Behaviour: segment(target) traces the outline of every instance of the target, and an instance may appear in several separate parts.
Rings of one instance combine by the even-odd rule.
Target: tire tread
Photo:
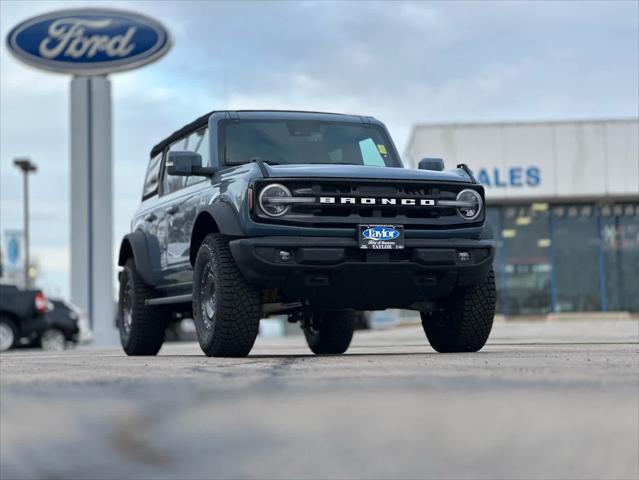
[[[122,334],[122,297],[124,293],[124,283],[121,281],[120,292],[120,300],[118,316],[118,325],[120,329],[122,345],[126,354],[130,356],[156,356],[163,344],[166,325],[166,311],[161,307],[146,306],[146,299],[157,297],[157,293],[153,287],[145,283],[136,270],[133,258],[129,258],[125,264],[123,276],[128,276],[133,282],[134,299],[133,312],[133,319],[129,339],[125,340]]]
[[[422,324],[427,337],[431,345],[436,351],[444,353],[459,352],[475,352],[480,350],[485,344],[490,334],[495,314],[496,296],[494,271],[491,269],[489,273],[481,283],[472,287],[465,287],[458,290],[452,295],[449,305],[444,311],[432,314],[422,313]]]
[[[230,250],[228,237],[218,233],[213,233],[206,236],[201,245],[197,255],[195,264],[194,289],[200,288],[199,275],[203,267],[203,263],[213,258],[216,281],[215,287],[218,305],[216,312],[214,331],[210,340],[203,339],[198,328],[198,338],[202,349],[207,356],[224,357],[243,357],[249,354],[253,346],[259,331],[261,308],[259,293],[248,284],[237,267]],[[194,303],[193,307],[194,317],[200,315],[199,296],[194,293]]]
[[[316,354],[342,354],[347,350],[351,343],[354,331],[356,312],[346,311],[340,311],[336,312],[329,312],[315,315],[321,315],[321,322],[318,327],[318,331],[313,331],[308,328],[304,328],[304,332],[307,343],[312,352]]]

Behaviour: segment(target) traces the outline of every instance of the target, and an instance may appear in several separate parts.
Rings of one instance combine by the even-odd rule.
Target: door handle
[[[176,206],[170,206],[166,211],[167,214],[172,215],[176,214],[179,210],[180,209]]]
[[[151,213],[145,217],[145,221],[150,222],[152,222],[156,220],[157,219],[157,215],[154,214],[156,213]]]

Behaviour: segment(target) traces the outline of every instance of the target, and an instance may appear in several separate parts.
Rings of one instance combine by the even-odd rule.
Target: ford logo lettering
[[[389,241],[398,238],[400,234],[400,232],[394,228],[390,227],[376,226],[367,229],[363,231],[363,237],[370,240],[385,241]]]
[[[12,29],[7,37],[7,47],[19,60],[36,67],[52,71],[80,75],[99,75],[136,68],[155,61],[165,54],[171,48],[171,39],[169,33],[159,22],[140,14],[108,9],[80,9],[53,12],[26,20]]]

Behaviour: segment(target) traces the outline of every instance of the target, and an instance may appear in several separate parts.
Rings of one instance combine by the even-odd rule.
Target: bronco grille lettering
[[[398,198],[382,197],[378,198],[370,197],[364,197],[360,198],[356,197],[344,197],[323,196],[319,197],[319,204],[336,204],[369,205],[397,205],[398,203],[403,206],[435,206],[437,202],[433,199]]]

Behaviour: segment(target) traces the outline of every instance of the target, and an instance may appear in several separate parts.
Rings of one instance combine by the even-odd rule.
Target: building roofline
[[[467,128],[472,127],[499,126],[515,126],[546,125],[586,124],[639,122],[639,117],[616,117],[612,118],[571,119],[549,120],[524,120],[502,121],[455,122],[446,122],[418,123],[413,126],[411,134],[412,138],[412,132],[421,128],[430,128],[443,127],[447,128],[456,127],[463,127]]]

